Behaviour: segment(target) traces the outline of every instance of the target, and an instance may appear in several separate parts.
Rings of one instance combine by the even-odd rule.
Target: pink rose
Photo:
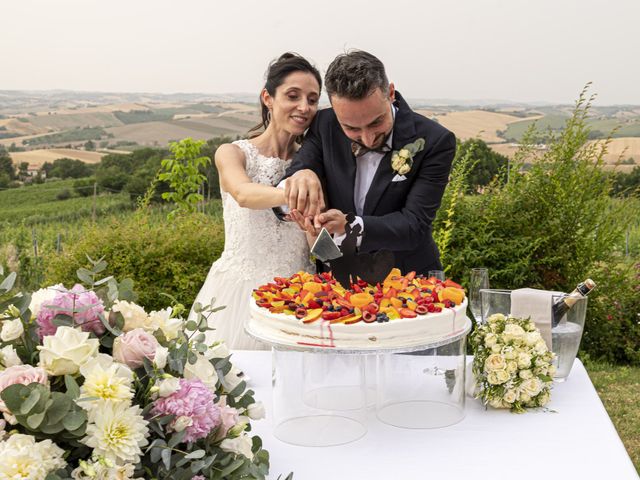
[[[226,405],[226,398],[222,397],[218,405],[220,408],[221,423],[216,434],[216,440],[219,440],[225,438],[229,430],[237,424],[239,420],[239,415],[237,409]]]
[[[117,337],[114,342],[113,349],[113,358],[118,362],[123,363],[133,369],[140,368],[143,364],[144,357],[153,362],[156,355],[156,350],[160,348],[160,344],[154,336],[140,328],[136,328]]]
[[[28,385],[31,383],[39,383],[48,386],[48,377],[46,372],[43,368],[37,367],[33,367],[29,365],[17,365],[8,368],[1,372],[0,373],[0,392],[12,385],[17,384]],[[0,412],[5,413],[10,413],[4,402],[0,397]]]

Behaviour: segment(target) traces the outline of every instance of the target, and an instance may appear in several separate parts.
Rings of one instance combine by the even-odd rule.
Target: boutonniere
[[[424,149],[425,143],[425,138],[418,138],[415,142],[405,145],[401,150],[393,151],[391,159],[391,166],[394,172],[395,172],[399,175],[404,175],[410,172],[413,165],[413,158],[416,154]]]

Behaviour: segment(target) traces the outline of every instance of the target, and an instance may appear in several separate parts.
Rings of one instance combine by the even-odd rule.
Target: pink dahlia
[[[153,415],[174,415],[175,419],[170,425],[171,429],[178,424],[186,427],[185,442],[192,442],[201,438],[205,438],[211,431],[221,424],[221,414],[220,409],[214,402],[214,394],[198,379],[179,379],[180,388],[169,396],[156,400],[152,411]]]
[[[41,340],[45,336],[56,334],[57,326],[53,324],[53,318],[59,314],[72,315],[70,309],[81,310],[73,313],[74,322],[85,331],[93,332],[97,335],[104,334],[105,328],[100,319],[99,314],[104,312],[104,305],[102,301],[93,291],[89,291],[79,284],[77,284],[70,290],[63,290],[58,292],[52,300],[43,305],[37,316],[37,322],[39,326],[38,333]]]

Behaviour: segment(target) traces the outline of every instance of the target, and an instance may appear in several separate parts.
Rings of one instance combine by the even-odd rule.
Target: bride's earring
[[[271,123],[272,115],[271,110],[268,110],[267,115],[267,122],[270,123]]]

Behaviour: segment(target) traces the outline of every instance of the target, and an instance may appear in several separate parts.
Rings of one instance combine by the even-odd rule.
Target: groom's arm
[[[443,194],[447,184],[456,147],[455,137],[451,132],[447,132],[438,139],[432,148],[421,161],[417,177],[408,193],[404,206],[401,210],[381,216],[363,216],[364,232],[360,251],[374,251],[382,249],[389,249],[398,251],[415,249],[424,238],[426,232],[431,226],[441,202]]]

